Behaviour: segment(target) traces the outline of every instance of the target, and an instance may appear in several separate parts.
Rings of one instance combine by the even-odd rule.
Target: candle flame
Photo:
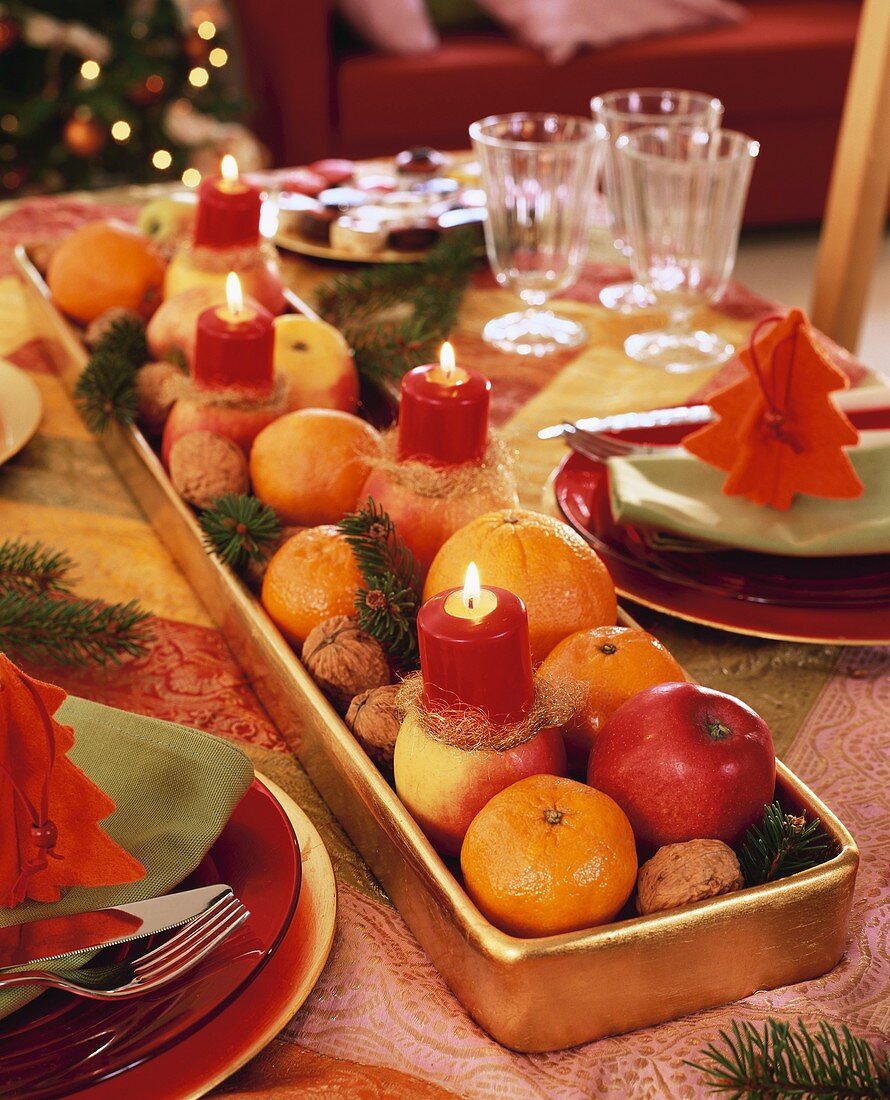
[[[475,563],[471,561],[467,567],[463,589],[463,602],[468,610],[474,610],[476,607],[481,596],[481,587],[478,569]]]
[[[234,315],[240,314],[244,309],[244,301],[242,289],[238,275],[233,271],[228,273],[226,280],[226,298],[229,311]]]
[[[440,370],[445,377],[449,378],[455,374],[456,368],[456,361],[454,349],[450,342],[445,341],[440,350]]]
[[[239,178],[239,171],[237,163],[234,157],[229,154],[222,156],[221,165],[221,174],[223,179],[228,183],[236,183]]]

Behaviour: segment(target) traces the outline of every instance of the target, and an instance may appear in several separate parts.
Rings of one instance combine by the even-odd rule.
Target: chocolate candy
[[[429,219],[390,228],[388,240],[388,246],[395,251],[408,252],[417,252],[422,251],[434,245],[438,238],[439,233],[435,222]]]
[[[343,187],[337,187],[323,190],[318,197],[319,202],[326,208],[341,213],[345,213],[356,207],[367,204],[368,197],[366,193],[355,188]]]
[[[431,176],[436,174],[446,162],[443,154],[432,148],[423,146],[417,146],[399,153],[395,158],[395,164],[398,171],[404,174],[426,175]]]
[[[309,170],[323,178],[328,186],[337,186],[351,179],[355,172],[355,164],[350,160],[339,158],[326,158],[314,162],[309,166]]]
[[[337,218],[338,214],[335,209],[328,209],[319,204],[311,208],[294,213],[294,217],[298,233],[310,242],[328,245],[330,238],[330,228],[333,221]]]

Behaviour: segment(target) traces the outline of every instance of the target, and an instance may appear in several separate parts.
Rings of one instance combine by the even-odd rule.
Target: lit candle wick
[[[222,157],[221,164],[221,174],[224,181],[230,185],[238,183],[239,179],[239,171],[237,163],[234,157],[230,154],[227,154]]]
[[[456,362],[455,353],[452,345],[449,341],[445,341],[442,346],[440,352],[440,370],[445,379],[451,381],[456,373]]]
[[[226,280],[226,294],[228,310],[232,316],[237,317],[241,315],[244,311],[244,302],[242,288],[237,274],[233,271],[228,273]]]
[[[477,602],[481,594],[481,587],[479,575],[476,563],[471,561],[467,568],[463,591],[463,598],[465,606],[469,610],[474,610]]]

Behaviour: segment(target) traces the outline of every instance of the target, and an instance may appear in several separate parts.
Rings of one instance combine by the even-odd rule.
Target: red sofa
[[[656,85],[694,88],[718,95],[726,105],[725,125],[743,130],[762,142],[761,156],[754,172],[746,221],[756,225],[813,222],[822,214],[858,20],[859,0],[748,0],[748,20],[737,26],[652,39],[599,50],[585,50],[564,66],[551,67],[534,51],[516,43],[497,30],[443,33],[441,46],[434,54],[406,58],[335,46],[331,0],[237,0],[236,9],[249,87],[258,105],[255,128],[272,149],[278,164],[300,164],[330,153],[358,157],[392,153],[413,143],[460,149],[467,145],[467,125],[487,113],[544,109],[587,114],[590,96],[611,88]]]

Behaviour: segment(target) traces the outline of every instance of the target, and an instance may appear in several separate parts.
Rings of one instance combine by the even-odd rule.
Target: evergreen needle
[[[319,313],[342,332],[353,350],[357,369],[361,375],[378,383],[398,379],[407,371],[420,364],[434,359],[441,343],[453,328],[475,261],[475,238],[470,232],[454,232],[445,236],[423,263],[402,265],[375,265],[349,275],[336,276],[322,287],[318,300]]]
[[[773,881],[817,865],[830,858],[832,846],[818,819],[807,821],[805,816],[786,813],[777,801],[765,807],[761,822],[750,827],[745,836],[739,856],[740,864],[747,887]]]
[[[280,535],[281,527],[274,510],[253,495],[229,493],[215,499],[200,515],[199,522],[203,532],[205,545],[224,562],[239,571],[251,560],[260,561],[269,548]]]
[[[148,360],[148,350],[145,325],[138,317],[123,315],[112,321],[103,334],[93,352],[123,358],[136,369]]]
[[[78,379],[74,393],[75,401],[89,430],[95,434],[102,434],[112,421],[129,425],[135,420],[138,406],[135,385],[135,373],[137,368],[128,359],[102,351],[97,351],[91,358]]]
[[[8,539],[0,542],[0,593],[9,592],[37,593],[48,592],[68,592],[71,588],[66,576],[74,566],[73,560],[65,554],[45,546],[38,541],[30,543],[20,539]]]
[[[710,1044],[700,1052],[701,1062],[686,1062],[701,1073],[711,1091],[737,1098],[778,1100],[829,1097],[839,1100],[877,1100],[890,1096],[890,1055],[878,1052],[866,1040],[853,1036],[845,1025],[840,1032],[824,1020],[812,1033],[800,1018],[795,1026],[769,1017],[762,1032],[750,1023],[733,1021],[730,1032],[720,1031],[723,1046]]]
[[[363,583],[356,594],[355,609],[359,626],[378,640],[392,659],[406,669],[416,667],[418,656],[416,629],[416,618],[421,600],[419,567],[413,555],[401,539],[394,523],[385,510],[369,498],[365,506],[345,516],[337,527],[352,549]]]
[[[80,666],[95,663],[103,665],[109,662],[119,663],[123,656],[140,656],[145,652],[152,637],[149,613],[141,609],[135,600],[122,604],[44,594],[8,592],[0,597],[0,647],[32,660],[50,660],[60,664]]]

